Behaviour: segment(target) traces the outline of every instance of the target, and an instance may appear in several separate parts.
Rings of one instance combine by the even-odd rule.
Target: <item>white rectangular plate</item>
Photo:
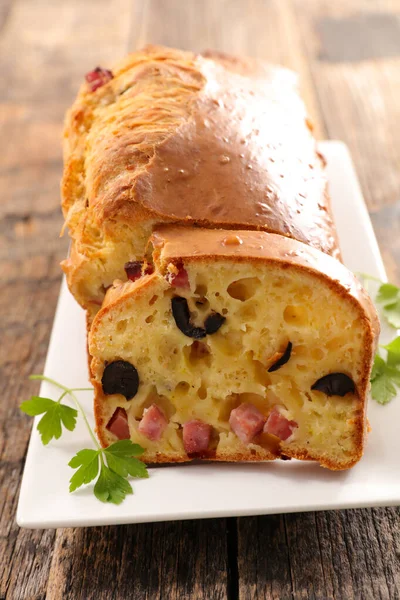
[[[42,446],[35,421],[27,455],[16,520],[20,526],[34,528],[85,526],[146,522],[182,519],[250,515],[400,504],[400,472],[398,464],[400,441],[398,426],[400,418],[399,398],[383,408],[371,400],[369,408],[369,417],[372,428],[364,458],[349,472],[330,472],[314,464],[294,461],[257,464],[199,464],[150,468],[150,479],[133,481],[134,495],[130,496],[119,506],[101,503],[94,497],[91,485],[72,494],[67,491],[72,471],[66,464],[78,450],[93,445],[81,419],[73,433],[65,432],[60,440],[51,442],[48,447]],[[323,142],[320,147],[327,159],[332,203],[345,263],[352,271],[363,272],[385,279],[385,273],[377,244],[347,148],[341,142]],[[87,387],[87,368],[84,312],[77,305],[63,281],[47,357],[45,374],[72,387]],[[90,391],[79,394],[88,415],[92,415],[92,400]],[[39,395],[55,398],[56,390],[44,382]]]

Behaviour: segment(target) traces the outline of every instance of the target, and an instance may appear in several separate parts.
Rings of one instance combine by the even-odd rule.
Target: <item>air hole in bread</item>
[[[116,330],[117,332],[122,334],[125,332],[128,325],[128,321],[126,320],[122,320],[118,322],[116,326]]]
[[[214,338],[213,342],[219,351],[224,354],[228,356],[232,356],[236,355],[242,351],[243,347],[243,339],[244,331],[231,331]]]
[[[154,304],[157,300],[158,299],[158,295],[153,295],[149,302],[149,304],[150,306]]]
[[[293,356],[298,357],[304,357],[308,356],[308,351],[306,346],[302,344],[296,344],[293,349]]]
[[[254,375],[254,380],[264,386],[267,387],[271,384],[271,378],[268,373],[266,367],[260,361],[256,360],[253,359]]]
[[[304,326],[308,325],[308,317],[307,310],[303,306],[299,305],[288,305],[285,309],[283,315],[284,321],[287,323],[299,326]]]
[[[207,285],[204,283],[197,283],[196,281],[195,295],[200,297],[204,297],[207,295],[208,289]]]
[[[233,393],[226,397],[225,401],[221,402],[219,413],[219,419],[224,422],[228,422],[230,415],[231,411],[239,406],[241,402],[240,399],[239,394]]]
[[[202,382],[202,384],[198,390],[197,389],[197,394],[200,399],[206,399],[207,397],[207,388],[204,382]]]
[[[153,404],[155,404],[161,408],[164,412],[167,418],[169,419],[175,414],[176,410],[174,406],[167,397],[163,395],[158,393],[156,387],[152,386],[150,390],[146,395],[140,404],[132,405],[131,410],[134,415],[136,419],[141,419],[143,415],[144,409],[149,408]]]
[[[186,395],[188,392],[190,388],[190,384],[188,382],[184,381],[180,381],[175,388],[175,393],[177,393],[181,395]]]
[[[311,350],[311,355],[314,360],[321,360],[324,358],[325,354],[324,350],[321,348],[315,348]]]
[[[210,304],[208,300],[205,296],[201,296],[200,298],[196,299],[194,299],[194,303],[196,307],[199,311],[201,313],[209,312],[209,310]]]
[[[201,363],[210,368],[212,362],[212,358],[211,351],[207,343],[195,340],[191,345],[184,348],[184,353],[187,359],[187,363],[191,366],[197,367]]]
[[[240,309],[238,313],[243,322],[250,320],[254,321],[257,317],[257,308],[256,304],[249,304],[245,303]]]
[[[230,296],[235,299],[242,301],[242,302],[247,300],[254,296],[261,281],[256,277],[250,277],[234,281],[228,286],[227,291]]]

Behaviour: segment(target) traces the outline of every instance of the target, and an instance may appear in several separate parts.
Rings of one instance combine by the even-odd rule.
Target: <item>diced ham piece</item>
[[[143,416],[138,426],[139,432],[152,441],[159,441],[168,423],[167,419],[162,409],[156,404],[152,404],[150,407],[144,410]]]
[[[113,74],[110,70],[98,67],[91,71],[84,76],[92,92],[96,91],[100,87],[102,86],[113,78]]]
[[[210,442],[212,427],[200,420],[195,419],[187,422],[183,425],[183,442],[185,450],[188,454],[203,452],[207,450]]]
[[[229,419],[229,423],[232,430],[239,438],[243,443],[248,444],[262,430],[265,422],[265,417],[252,403],[244,403],[231,411]]]
[[[114,434],[117,438],[121,440],[130,438],[130,434],[126,410],[118,406],[106,427],[110,432]]]
[[[169,280],[171,285],[175,287],[184,288],[189,289],[190,287],[189,283],[188,274],[184,267],[180,266],[177,274],[173,275],[173,274],[170,275]]]
[[[139,261],[131,261],[126,263],[125,262],[124,268],[127,276],[129,280],[134,281],[138,280],[142,275],[142,270],[143,262]]]
[[[283,441],[287,440],[291,436],[293,432],[299,425],[293,420],[289,420],[281,414],[279,410],[275,407],[274,407],[267,420],[263,429],[264,433],[268,433],[273,435],[279,438]]]
[[[143,271],[143,261],[132,261],[125,263],[124,268],[127,276],[129,280],[133,281],[133,282],[142,277],[142,275],[147,275],[153,273],[153,265],[148,265],[147,263]]]

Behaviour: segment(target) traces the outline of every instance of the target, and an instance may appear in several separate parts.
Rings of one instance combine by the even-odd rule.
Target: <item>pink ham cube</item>
[[[114,434],[117,438],[121,440],[130,438],[130,434],[126,410],[118,406],[106,427],[110,432]]]
[[[264,427],[263,432],[271,434],[279,438],[283,441],[287,440],[291,436],[293,432],[299,425],[293,420],[289,420],[281,414],[279,410],[275,407],[274,407],[267,420]]]
[[[207,450],[210,442],[211,434],[212,430],[211,426],[200,420],[195,419],[188,422],[183,425],[183,442],[185,450],[188,454],[203,452]]]
[[[149,408],[145,409],[141,420],[138,427],[139,432],[152,441],[156,441],[160,440],[165,429],[168,423],[167,419],[162,409],[156,404],[152,404]]]
[[[244,403],[232,410],[230,414],[229,423],[232,430],[239,438],[243,443],[248,444],[262,430],[265,422],[265,417],[252,403]]]

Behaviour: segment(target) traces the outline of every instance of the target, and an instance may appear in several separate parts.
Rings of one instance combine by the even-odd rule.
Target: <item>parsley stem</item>
[[[40,380],[45,381],[54,385],[65,391],[64,392],[59,401],[66,395],[69,394],[73,400],[84,421],[87,428],[94,444],[97,450],[102,450],[99,444],[87,419],[86,414],[83,408],[74,393],[74,391],[83,390],[87,391],[93,388],[76,388],[72,389],[65,386],[59,383],[53,379],[49,377],[42,375],[30,375],[29,378],[31,380]]]
[[[54,379],[48,377],[44,375],[36,375],[34,374],[29,376],[30,381],[31,380],[41,380],[46,381],[68,392],[70,391],[70,389],[54,380]]]
[[[88,421],[84,410],[74,393],[70,390],[69,392],[75,403],[84,420],[85,423],[93,442],[98,450],[102,450],[98,442]]]
[[[382,284],[382,280],[374,276],[365,273],[359,272],[354,273],[358,276],[362,277],[364,279],[371,280]]]
[[[69,388],[59,383],[53,379],[44,375],[36,375],[34,374],[29,376],[30,381],[31,380],[42,380],[50,383],[62,389],[68,393],[72,390]]]
[[[59,404],[60,404],[62,400],[69,392],[65,391],[61,394],[61,395],[58,401],[56,402]]]

